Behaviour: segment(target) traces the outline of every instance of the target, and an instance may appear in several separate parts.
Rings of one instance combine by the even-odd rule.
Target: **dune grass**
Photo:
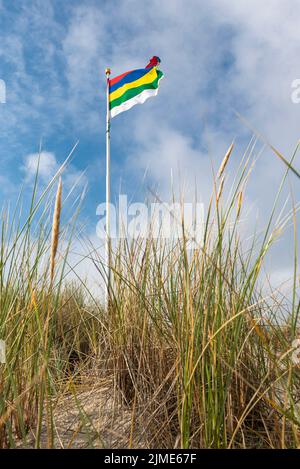
[[[76,232],[78,210],[64,226],[59,218],[64,211],[64,197],[60,206],[61,184],[58,188],[55,210],[53,189],[57,184],[61,169],[43,193],[38,197],[38,175],[35,182],[31,205],[27,217],[22,212],[20,199],[14,212],[2,211],[0,258],[0,337],[6,341],[6,364],[0,364],[0,447],[73,447],[80,432],[85,434],[84,447],[104,447],[110,445],[122,447],[211,448],[294,448],[300,446],[299,367],[291,358],[293,341],[299,332],[299,315],[296,204],[277,218],[279,200],[298,148],[288,163],[264,233],[253,232],[250,242],[245,243],[239,230],[247,184],[253,169],[254,141],[250,141],[234,179],[228,179],[225,171],[233,150],[232,144],[217,171],[205,217],[202,242],[190,248],[191,239],[184,220],[180,219],[182,234],[180,239],[171,242],[150,236],[146,239],[120,240],[112,255],[113,286],[108,311],[104,310],[101,301],[93,295],[83,278],[70,284],[67,276],[68,256],[73,237]],[[266,255],[288,225],[293,225],[295,238],[293,290],[289,310],[271,291],[267,294],[262,288],[260,278]],[[103,382],[108,386],[113,408],[110,419],[106,424],[115,435],[114,439],[107,439],[106,428],[97,426],[90,408],[101,409],[101,403],[91,394],[88,411],[81,398],[84,386],[101,388]],[[58,404],[71,396],[77,411],[76,422],[69,428],[58,428]],[[91,261],[105,280],[105,264],[95,249]],[[116,430],[114,423],[122,409],[127,417],[123,427]],[[66,446],[63,434],[67,430],[72,432]]]

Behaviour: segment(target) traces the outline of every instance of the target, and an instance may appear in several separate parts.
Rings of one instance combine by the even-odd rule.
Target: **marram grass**
[[[109,311],[105,311],[100,300],[93,295],[85,279],[69,282],[66,274],[69,266],[68,253],[77,228],[75,215],[72,223],[61,224],[65,207],[62,197],[62,185],[59,181],[54,210],[50,194],[59,174],[38,198],[38,177],[35,184],[30,212],[23,226],[18,218],[19,207],[12,213],[2,211],[0,257],[0,335],[7,343],[6,363],[0,365],[0,447],[123,447],[206,448],[298,448],[300,444],[299,367],[291,358],[293,341],[299,332],[298,260],[297,247],[297,204],[275,221],[280,197],[297,152],[288,162],[264,233],[257,237],[255,232],[245,248],[239,229],[248,181],[254,168],[253,161],[254,141],[243,156],[236,176],[231,181],[225,171],[235,150],[230,146],[217,173],[204,224],[203,243],[189,250],[189,234],[182,219],[182,239],[171,243],[149,236],[147,240],[121,240],[114,249],[112,269],[113,283]],[[266,255],[289,223],[295,228],[294,279],[291,304],[279,300],[278,296],[262,291],[260,280]],[[105,280],[105,266],[95,248],[84,260],[94,264]]]

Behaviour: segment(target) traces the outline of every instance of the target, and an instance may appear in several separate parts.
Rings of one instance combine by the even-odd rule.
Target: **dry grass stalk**
[[[228,162],[230,156],[233,149],[234,145],[232,142],[226,153],[220,166],[218,173],[218,178],[221,178],[222,175]]]
[[[217,205],[219,201],[219,200],[221,197],[223,191],[224,181],[224,176],[221,180],[221,181],[217,195],[216,199]]]
[[[37,301],[35,290],[33,289],[31,293],[31,305],[30,303],[31,308],[35,309],[36,311],[38,310]]]
[[[237,209],[237,218],[239,218],[240,213],[242,205],[243,199],[243,195],[242,191],[240,191],[237,198],[238,202]]]
[[[51,243],[50,266],[50,282],[52,286],[54,276],[55,262],[56,255],[57,251],[59,236],[60,219],[61,211],[61,204],[62,186],[62,182],[60,178],[56,195],[55,205],[53,219],[52,230]]]

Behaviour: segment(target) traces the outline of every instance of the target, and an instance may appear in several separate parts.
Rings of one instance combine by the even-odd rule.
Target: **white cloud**
[[[54,175],[58,169],[58,164],[55,157],[54,153],[44,151],[40,153],[34,153],[27,155],[24,159],[24,164],[21,168],[25,175],[25,180],[28,182],[34,178],[38,169],[39,172],[39,176],[45,183],[49,182]]]
[[[84,6],[80,6],[73,11],[67,34],[63,41],[63,49],[67,63],[67,77],[72,88],[80,92],[85,88],[88,94],[90,92],[89,85],[92,77],[101,71],[97,69],[97,65],[101,59],[100,52],[105,49],[106,29],[105,29],[107,18],[102,14],[100,9]]]
[[[33,153],[25,156],[23,164],[20,168],[24,175],[25,182],[30,183],[35,177],[37,170],[41,181],[45,184],[49,183],[50,181],[59,169],[61,165],[53,152],[43,151],[39,153]],[[82,188],[87,182],[86,176],[72,164],[70,164],[64,169],[63,176],[63,181],[65,186],[70,190],[75,184],[78,188]]]
[[[209,197],[212,186],[212,174],[210,161],[208,155],[197,147],[194,140],[183,132],[177,131],[163,122],[159,127],[154,119],[145,116],[142,120],[134,119],[134,130],[133,137],[136,141],[136,147],[131,155],[127,160],[126,170],[128,175],[134,171],[137,176],[137,179],[141,179],[146,169],[148,185],[156,187],[159,196],[168,200],[171,196],[171,183],[177,195],[183,190],[186,200],[194,200],[196,183],[198,194],[202,201],[206,201]]]

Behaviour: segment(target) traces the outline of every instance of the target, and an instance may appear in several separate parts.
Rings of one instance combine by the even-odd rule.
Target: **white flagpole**
[[[106,279],[105,305],[107,310],[109,309],[110,298],[111,280],[111,249],[110,226],[110,120],[109,97],[109,77],[111,72],[110,68],[106,68],[105,72],[107,80],[107,85],[106,94],[107,102],[106,125],[106,241],[105,245]]]

